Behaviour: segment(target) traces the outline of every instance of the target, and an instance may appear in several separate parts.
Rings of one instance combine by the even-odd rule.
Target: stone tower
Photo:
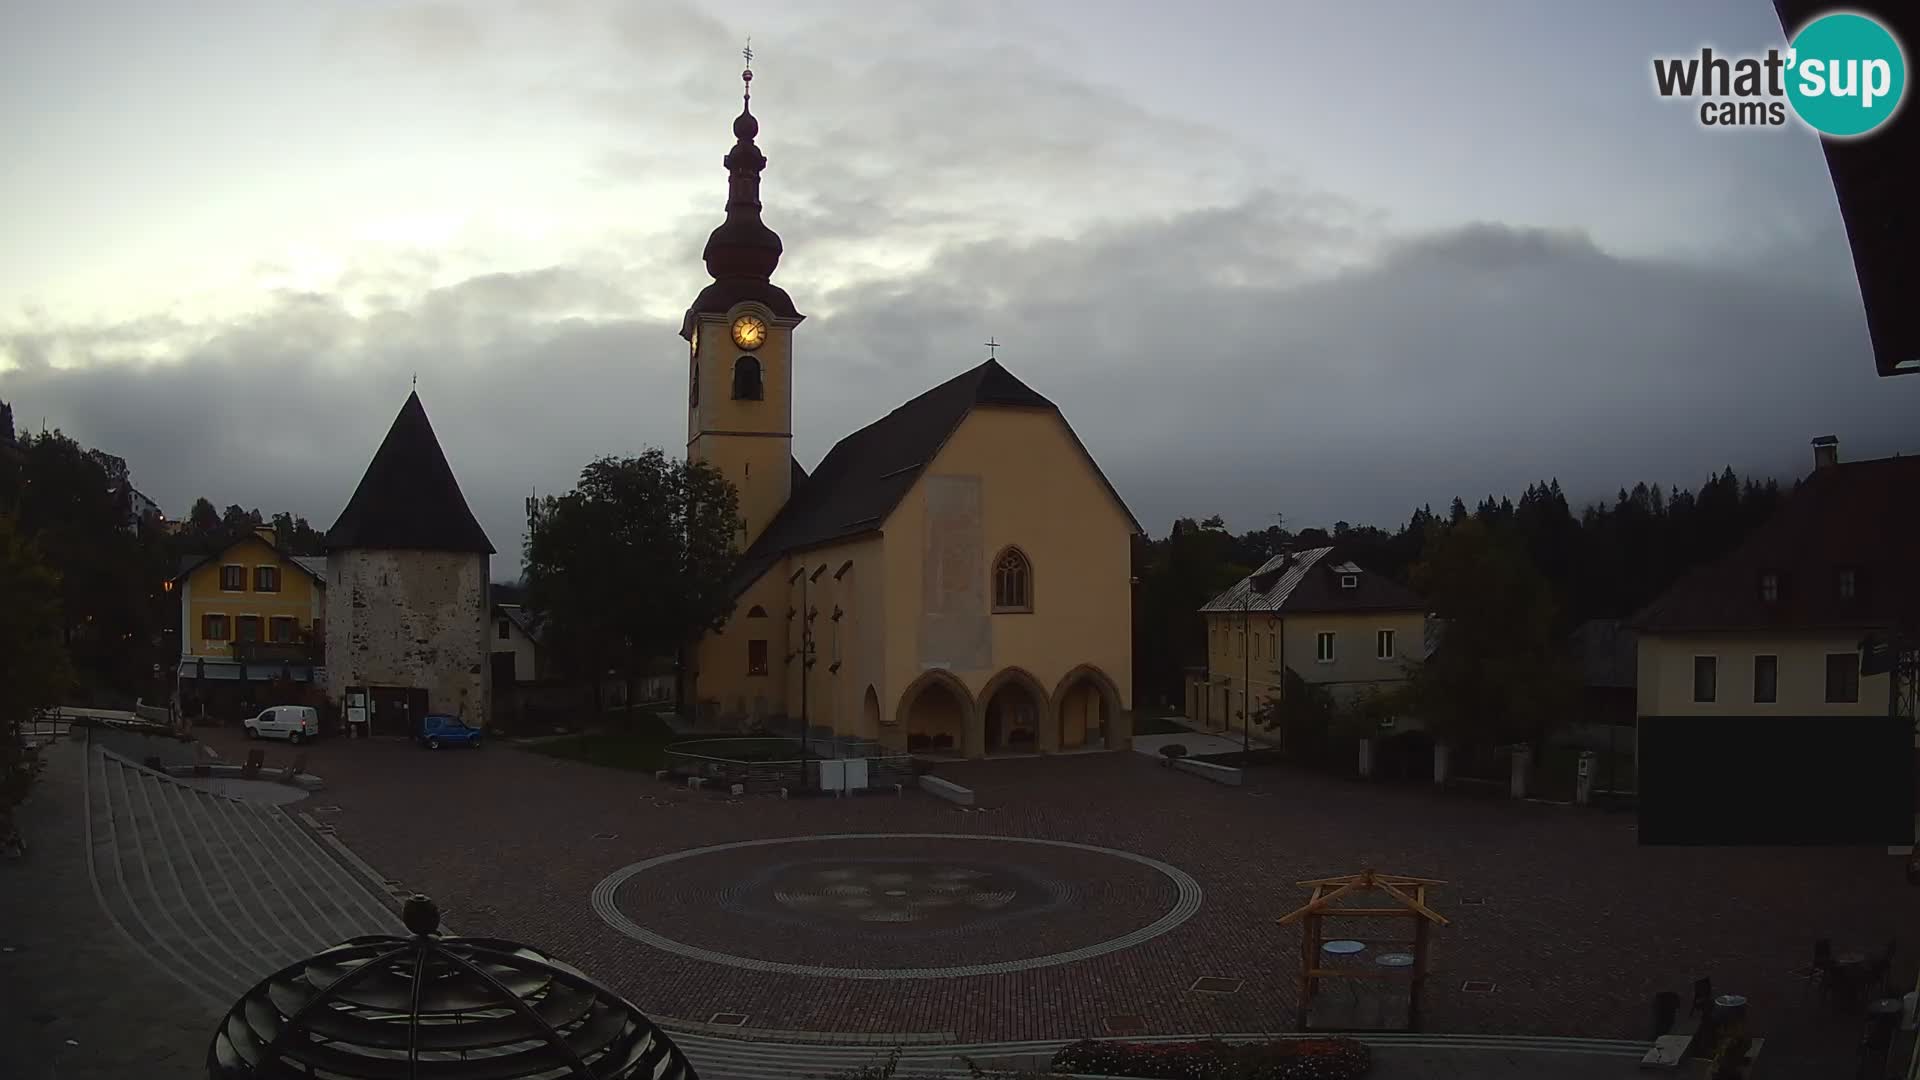
[[[409,734],[421,715],[430,712],[461,716],[470,724],[483,725],[490,719],[489,619],[491,543],[469,509],[416,392],[408,397],[347,505],[327,535],[326,656],[329,700],[349,719],[361,708],[373,734]]]

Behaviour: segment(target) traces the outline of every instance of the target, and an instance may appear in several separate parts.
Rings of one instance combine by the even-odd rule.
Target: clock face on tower
[[[755,350],[765,342],[767,333],[766,322],[757,316],[746,313],[735,319],[732,325],[732,337],[735,344],[744,350]]]

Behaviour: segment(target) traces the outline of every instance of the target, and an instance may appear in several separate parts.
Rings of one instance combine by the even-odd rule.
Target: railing
[[[819,762],[823,760],[866,760],[868,767],[868,787],[878,787],[912,783],[914,775],[911,756],[874,747],[872,752],[858,752],[867,747],[849,747],[853,752],[834,754],[809,754],[806,758],[782,756],[780,760],[748,760],[742,757],[725,757],[676,749],[670,744],[664,751],[669,773],[676,778],[697,777],[721,785],[740,784],[745,792],[768,792],[783,788],[795,789],[815,786],[818,776]],[[719,750],[715,745],[736,740],[700,739],[688,741],[709,750]],[[786,741],[748,738],[736,741],[761,743]],[[789,753],[799,753],[795,745]]]

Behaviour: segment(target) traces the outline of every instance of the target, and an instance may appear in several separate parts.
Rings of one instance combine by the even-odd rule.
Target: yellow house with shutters
[[[182,694],[223,707],[237,705],[249,696],[262,707],[272,703],[259,700],[260,685],[281,678],[313,686],[324,680],[322,640],[325,593],[324,558],[292,556],[275,545],[273,529],[263,526],[213,555],[186,560],[169,586],[179,599],[181,654],[178,675]]]
[[[1266,702],[1284,697],[1285,674],[1291,671],[1307,683],[1325,687],[1337,699],[1347,699],[1404,682],[1410,666],[1425,660],[1428,618],[1422,598],[1404,586],[1340,557],[1333,546],[1280,553],[1201,608],[1207,631],[1207,668],[1187,681],[1186,717],[1214,730],[1241,730],[1249,712],[1257,712]]]
[[[803,318],[785,291],[769,281],[782,253],[780,238],[761,221],[758,121],[747,109],[735,120],[726,219],[709,237],[704,260],[713,279],[687,310],[681,332],[689,347],[687,456],[717,467],[739,492],[743,556],[732,617],[690,651],[687,694],[708,716],[749,726],[787,722],[892,749],[961,756],[1129,747],[1131,740],[1131,540],[1140,528],[1057,407],[992,358],[927,391],[839,442],[809,475],[792,456],[794,336]]]

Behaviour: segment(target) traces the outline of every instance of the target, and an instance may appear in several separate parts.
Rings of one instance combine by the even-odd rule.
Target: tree
[[[227,507],[222,515],[221,526],[229,536],[238,536],[264,524],[264,520],[258,509],[247,510],[235,503]]]
[[[271,523],[275,536],[275,544],[289,554],[307,556],[324,554],[324,535],[312,527],[304,517],[299,517],[288,512],[280,512],[272,516]]]
[[[157,595],[167,571],[155,548],[128,528],[123,504],[115,499],[111,476],[125,477],[125,465],[119,459],[84,449],[57,430],[38,434],[23,444],[25,483],[15,526],[32,541],[58,576],[63,620],[61,639],[90,686],[111,690],[121,697],[133,696],[150,684],[156,655]]]
[[[1437,650],[1426,662],[1412,669],[1407,689],[1408,703],[1422,715],[1437,738],[1478,746],[1539,741],[1570,705],[1575,684],[1558,635],[1551,587],[1533,565],[1517,536],[1476,519],[1437,527],[1412,578],[1446,625]]]
[[[40,710],[60,704],[73,681],[68,655],[61,643],[60,581],[35,546],[25,539],[12,515],[0,515],[0,596],[7,598],[0,606],[0,849],[17,843],[11,812],[24,796],[34,776],[35,763],[24,746],[20,727]]]
[[[656,658],[674,656],[725,622],[735,605],[732,587],[738,556],[734,544],[740,530],[736,493],[724,476],[708,464],[668,459],[662,451],[651,448],[637,458],[601,458],[587,465],[571,493],[527,500],[528,523],[523,566],[529,605],[545,617],[556,656],[573,674],[592,678],[597,709],[599,679],[611,668],[624,674],[630,710],[634,679]]]
[[[195,500],[189,513],[187,522],[188,528],[196,532],[209,535],[218,531],[222,524],[219,512],[213,503],[204,497]]]

